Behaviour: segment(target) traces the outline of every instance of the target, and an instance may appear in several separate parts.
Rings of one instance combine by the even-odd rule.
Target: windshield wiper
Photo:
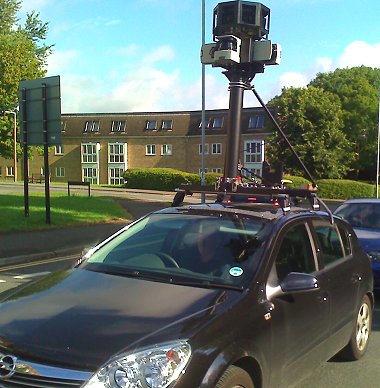
[[[192,281],[176,279],[171,279],[171,283],[178,285],[191,286],[207,288],[212,288],[229,289],[233,290],[242,291],[243,287],[242,286],[238,286],[232,285],[213,282],[205,280],[197,281]]]

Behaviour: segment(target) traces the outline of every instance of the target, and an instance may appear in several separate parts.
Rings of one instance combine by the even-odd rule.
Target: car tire
[[[246,371],[241,368],[231,365],[227,369],[221,377],[216,385],[216,388],[254,388],[254,385],[250,376]]]
[[[372,320],[372,305],[369,298],[366,294],[362,300],[356,316],[355,325],[352,335],[349,342],[347,346],[342,350],[341,355],[345,360],[354,361],[360,359],[365,353],[367,349],[371,332]]]

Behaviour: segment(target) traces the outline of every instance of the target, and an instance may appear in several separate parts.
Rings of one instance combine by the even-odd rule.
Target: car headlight
[[[380,262],[380,251],[371,251],[367,253],[371,260],[375,262]]]
[[[121,387],[132,388],[141,388],[145,387],[154,388],[165,388],[178,378],[183,371],[189,360],[191,353],[191,346],[185,341],[177,341],[159,345],[141,350],[139,352],[121,355],[112,360],[95,374],[85,386],[92,388],[117,388]]]

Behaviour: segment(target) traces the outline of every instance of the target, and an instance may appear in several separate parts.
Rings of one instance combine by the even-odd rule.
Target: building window
[[[83,175],[83,179],[85,182],[89,182],[93,184],[96,184],[97,182],[97,169],[95,168],[90,167],[86,167],[82,169]]]
[[[245,163],[255,163],[262,162],[262,142],[260,141],[258,142],[246,142],[245,145]]]
[[[213,168],[210,170],[214,173],[222,173],[222,169],[220,168]]]
[[[63,153],[63,145],[56,145],[55,148],[55,155],[63,155],[64,151]]]
[[[216,128],[222,128],[223,126],[224,118],[222,117],[215,117],[215,118],[211,120],[210,125],[211,127],[215,129]]]
[[[265,117],[262,115],[253,115],[255,116],[250,116],[249,119],[248,128],[251,129],[262,128],[264,127]]]
[[[61,121],[61,131],[64,132],[65,132],[67,124],[67,122],[65,121]]]
[[[84,132],[99,132],[100,128],[100,121],[86,121],[84,129]]]
[[[148,130],[156,130],[157,128],[157,120],[147,120],[146,123],[145,129]]]
[[[116,143],[110,143],[109,146],[109,163],[124,163],[124,148],[125,150],[124,144]]]
[[[213,143],[212,146],[212,153],[213,155],[217,154],[221,154],[222,152],[222,144],[220,143]]]
[[[172,130],[173,122],[173,120],[164,120],[163,119],[161,128],[167,130]]]
[[[208,128],[209,126],[209,119],[205,119],[205,128]],[[199,126],[200,130],[202,127],[202,121],[201,119]]]
[[[56,167],[56,177],[59,178],[64,178],[65,176],[65,168],[63,167]]]
[[[204,168],[204,172],[207,173],[208,172],[208,168]],[[199,174],[202,174],[202,168],[199,169]]]
[[[111,130],[111,132],[125,132],[126,126],[126,121],[112,121]]]
[[[204,154],[209,154],[209,145],[210,144],[206,143],[203,145],[205,146],[204,150]],[[202,155],[202,144],[199,144],[199,154]]]
[[[172,145],[170,144],[163,144],[161,147],[161,155],[172,155]]]
[[[154,144],[147,144],[146,147],[146,155],[156,155],[156,145]]]
[[[110,182],[108,182],[112,185],[120,185],[124,183],[124,177],[123,179],[124,172],[124,168],[112,167],[109,170]]]
[[[89,144],[82,144],[82,163],[96,163],[97,161],[97,149],[96,144],[92,143],[87,143]]]
[[[7,166],[6,169],[6,176],[14,176],[14,166]]]

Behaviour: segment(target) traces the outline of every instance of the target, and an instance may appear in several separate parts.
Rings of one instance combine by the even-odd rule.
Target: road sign
[[[21,144],[26,143],[29,145],[44,145],[47,138],[47,146],[57,145],[61,145],[61,109],[60,86],[60,76],[49,77],[22,81],[19,84],[19,98],[21,133]],[[47,137],[45,137],[44,131],[47,131]]]

